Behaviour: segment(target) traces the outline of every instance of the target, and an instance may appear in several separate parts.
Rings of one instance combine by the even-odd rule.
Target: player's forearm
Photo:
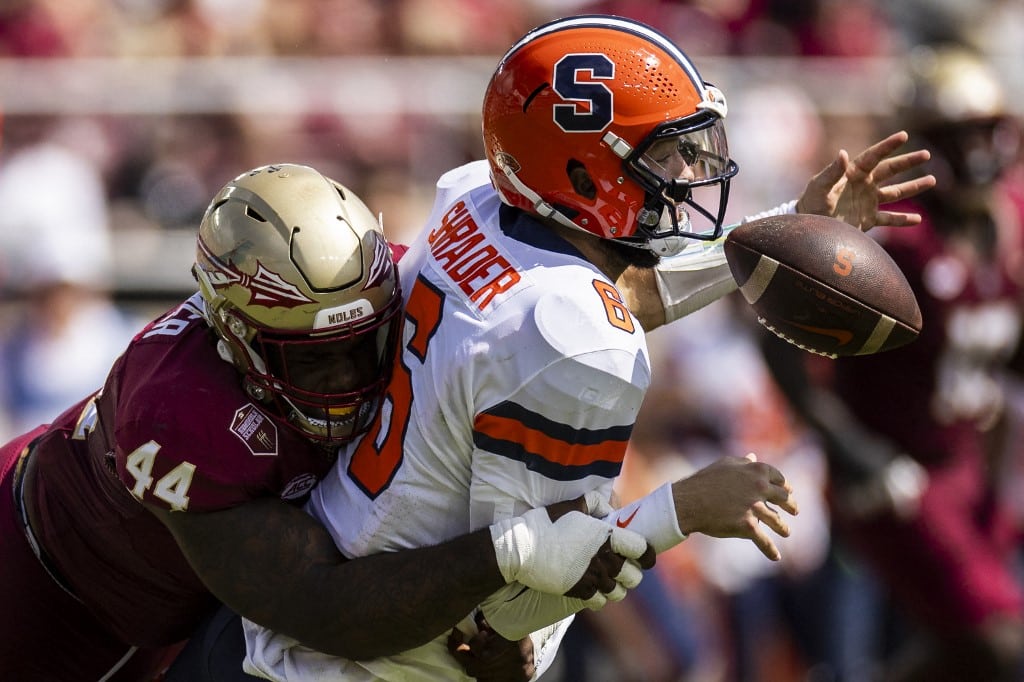
[[[725,236],[714,242],[704,242],[695,240],[681,253],[675,256],[662,258],[654,271],[660,308],[656,315],[649,314],[650,324],[641,315],[636,313],[630,301],[631,308],[647,330],[686,316],[734,291],[737,286],[725,258],[723,247]],[[744,222],[776,215],[794,213],[796,204],[794,200],[755,215],[744,218]],[[725,227],[726,235],[739,224]]]
[[[235,510],[205,514],[180,514],[171,525],[197,573],[219,599],[250,620],[293,638],[314,649],[348,658],[359,659],[392,654],[424,644],[455,625],[489,595],[505,584],[497,565],[488,529],[440,545],[345,561],[324,527],[304,512],[272,499],[249,503]]]
[[[691,270],[679,268],[672,268],[670,263],[663,264],[655,270],[657,280],[659,296],[663,306],[666,323],[682,318],[710,304],[737,289],[737,285],[727,264],[723,262],[716,264],[709,264],[705,269]]]
[[[489,531],[485,529],[436,546],[360,558],[331,568],[324,577],[325,587],[344,585],[337,606],[326,610],[319,602],[316,592],[305,592],[306,586],[295,584],[294,591],[304,591],[309,599],[304,607],[292,611],[293,636],[309,646],[325,652],[358,660],[396,653],[422,645],[452,628],[489,595],[505,584],[495,562]],[[309,616],[311,612],[319,617],[317,623]]]

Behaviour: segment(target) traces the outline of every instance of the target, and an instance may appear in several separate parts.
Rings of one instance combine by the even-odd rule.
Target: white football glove
[[[599,518],[578,512],[569,512],[553,523],[545,508],[536,508],[516,517],[495,522],[490,528],[499,569],[507,583],[517,582],[545,593],[563,595],[577,584],[587,571],[591,561],[603,544],[610,538],[612,551],[628,558],[616,580],[619,584],[611,594],[603,595],[599,592],[594,596],[603,604],[605,599],[621,600],[626,591],[640,582],[642,571],[634,561],[646,552],[647,542],[644,537],[632,531],[607,524]],[[591,515],[604,516],[611,512],[611,507],[597,493],[587,493],[586,498]]]

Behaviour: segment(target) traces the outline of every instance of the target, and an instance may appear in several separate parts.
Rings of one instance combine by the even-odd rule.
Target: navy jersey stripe
[[[610,441],[629,441],[633,425],[614,426],[602,429],[577,429],[562,423],[556,422],[511,401],[504,401],[484,411],[483,413],[521,422],[528,428],[542,433],[550,438],[575,445],[596,445]]]
[[[538,454],[527,451],[521,443],[505,440],[499,440],[478,432],[474,432],[474,445],[478,448],[523,463],[528,469],[553,480],[562,481],[574,481],[593,475],[611,479],[617,477],[621,470],[621,462],[598,461],[585,465],[574,466],[555,463]]]

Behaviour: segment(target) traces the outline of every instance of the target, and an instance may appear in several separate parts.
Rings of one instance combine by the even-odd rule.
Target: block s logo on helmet
[[[552,88],[558,95],[573,104],[557,104],[552,107],[554,119],[561,129],[567,132],[601,132],[612,122],[614,95],[611,89],[603,83],[580,79],[584,74],[593,79],[612,79],[615,75],[615,64],[604,54],[568,54],[555,64]]]

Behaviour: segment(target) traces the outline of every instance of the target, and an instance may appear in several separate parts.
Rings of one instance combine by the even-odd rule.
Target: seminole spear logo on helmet
[[[386,241],[378,235],[374,234],[374,255],[366,281],[362,288],[365,290],[380,286],[391,279],[394,263],[391,250]]]
[[[200,239],[199,246],[215,270],[208,273],[211,284],[218,290],[237,285],[246,289],[250,295],[248,304],[269,307],[286,307],[291,308],[314,302],[294,285],[266,267],[258,259],[256,272],[250,275],[238,269],[234,264],[226,263],[214,256]]]

